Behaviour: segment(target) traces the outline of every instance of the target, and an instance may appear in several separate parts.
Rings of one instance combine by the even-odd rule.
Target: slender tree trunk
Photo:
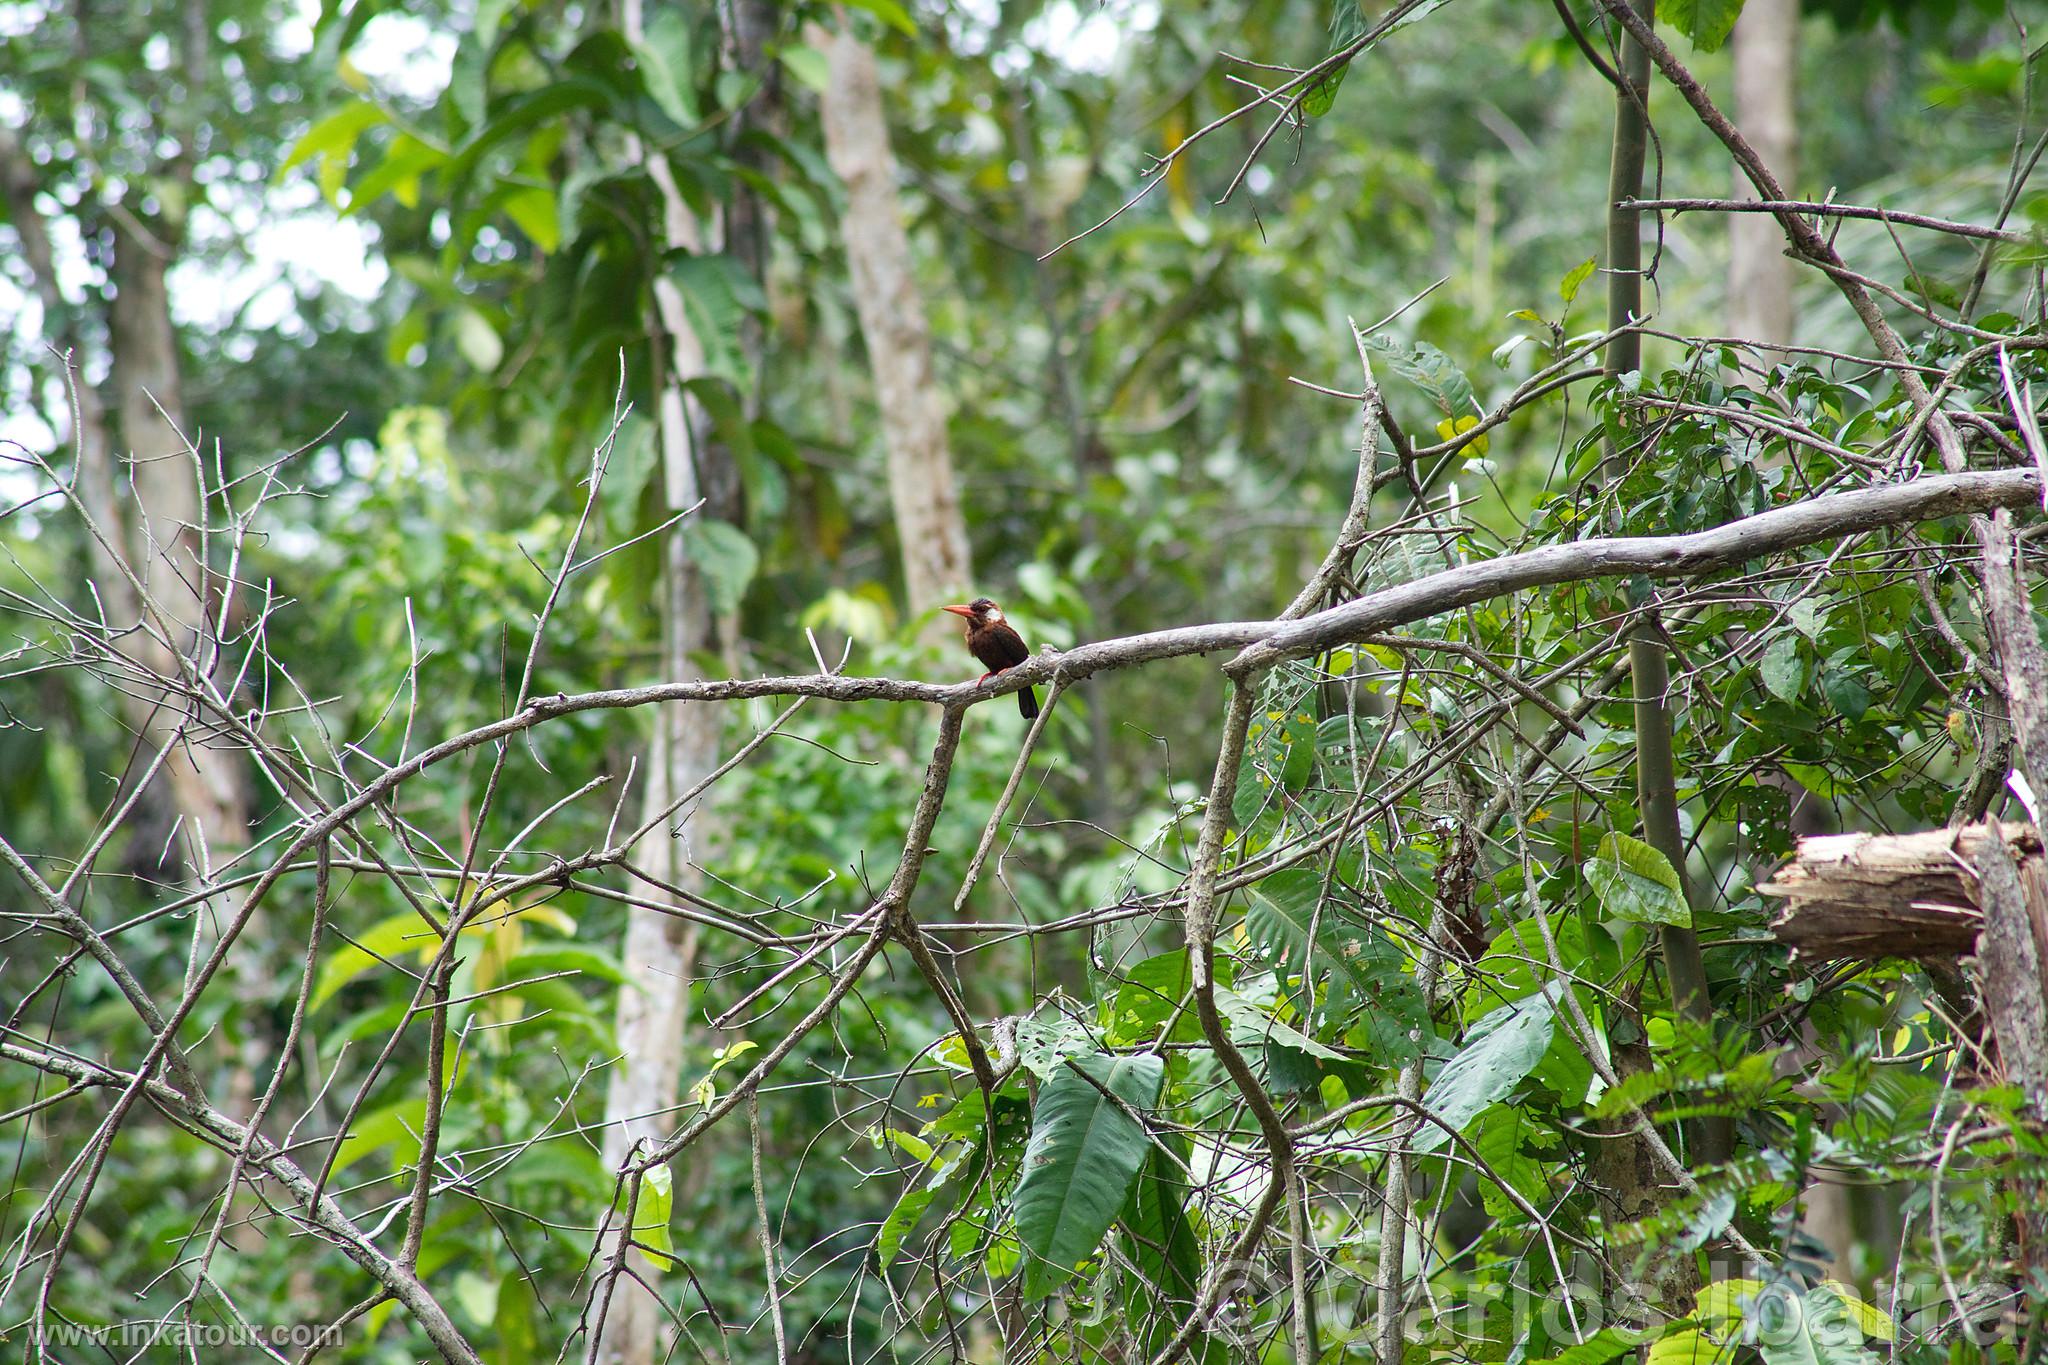
[[[1620,206],[1641,195],[1647,149],[1650,61],[1645,48],[1625,39],[1618,68],[1626,87],[1617,91],[1607,213],[1607,321],[1612,330],[1642,317],[1641,213]],[[1686,859],[1677,816],[1666,654],[1656,618],[1642,616],[1629,636],[1629,653],[1635,693],[1638,809],[1646,841],[1663,853],[1685,882]],[[1643,1137],[1629,1130],[1618,1130],[1598,1142],[1592,1173],[1603,1204],[1621,1219],[1639,1219],[1663,1201],[1654,1166]],[[1697,1020],[1711,1017],[1697,940],[1691,929],[1665,926],[1659,929],[1667,975],[1675,1006]],[[1690,1260],[1665,1256],[1649,1270],[1647,1287],[1657,1309],[1680,1310],[1695,1288]],[[1604,367],[1611,376],[1641,370],[1640,334],[1623,333],[1608,348]],[[1645,1047],[1618,1045],[1613,1049],[1616,1072],[1625,1075],[1649,1065]],[[1628,453],[1609,441],[1606,464],[1610,478],[1620,477]],[[1646,1305],[1625,1301],[1617,1307],[1629,1318],[1641,1317]],[[1652,19],[1654,0],[1632,0],[1635,10]],[[1615,1013],[1635,1013],[1633,1000],[1617,999]],[[1702,1150],[1697,1157],[1720,1159]],[[1639,1021],[1630,1031],[1641,1037]]]
[[[1733,33],[1735,119],[1746,138],[1787,186],[1796,186],[1798,151],[1797,93],[1800,0],[1747,0]],[[1733,213],[1728,218],[1731,251],[1727,291],[1727,326],[1730,335],[1766,342],[1791,342],[1797,321],[1793,289],[1794,263],[1786,254],[1784,231],[1774,219],[1762,213]],[[1735,198],[1755,198],[1754,191],[1739,167],[1735,171]]]
[[[212,678],[218,658],[217,616],[222,601],[209,577],[203,489],[208,477],[185,418],[181,370],[166,288],[170,249],[128,228],[117,231],[113,273],[118,291],[110,309],[113,384],[122,445],[129,454],[136,513],[130,522],[130,562],[174,639],[162,642],[146,632],[140,635],[139,660],[164,678],[176,678],[188,667],[197,677]],[[196,734],[190,734],[163,769],[186,827],[182,841],[192,878],[202,880],[246,851],[249,825],[247,784],[242,761],[234,751],[210,747]],[[196,709],[173,694],[150,712],[145,728],[153,745],[169,738],[180,721],[200,718]],[[214,916],[233,916],[230,892],[210,903]],[[115,483],[111,476],[95,472],[92,483],[101,488]]]
[[[1788,186],[1796,186],[1798,158],[1797,102],[1801,0],[1747,0],[1732,37],[1735,119],[1745,137]],[[1794,263],[1787,255],[1783,228],[1767,215],[1736,213],[1728,215],[1730,250],[1725,331],[1762,344],[1793,341],[1798,318],[1794,292]],[[1805,1190],[1803,1228],[1830,1250],[1837,1272],[1846,1279],[1853,1275],[1856,1189],[1841,1181],[1815,1180]],[[1822,803],[1802,786],[1788,778],[1794,805],[1795,833],[1809,834]],[[1755,198],[1754,190],[1740,169],[1733,169],[1735,198]],[[1759,359],[1775,360],[1779,353],[1759,348]]]
[[[699,946],[697,927],[660,911],[636,906],[629,911],[622,957],[628,982],[619,992],[614,1024],[620,1052],[606,1095],[605,1160],[615,1169],[639,1141],[667,1134],[688,1047],[696,1032],[689,1008]],[[665,501],[672,514],[714,497],[721,511],[737,499],[728,457],[712,445],[710,416],[684,384],[707,370],[705,349],[690,323],[681,291],[670,277],[658,273],[654,282],[659,434]],[[662,679],[677,682],[706,677],[700,659],[720,657],[722,634],[702,572],[688,554],[681,525],[665,541],[662,593]],[[658,708],[644,791],[645,810],[650,818],[704,781],[719,762],[720,733],[713,708],[681,704]],[[635,855],[636,862],[661,881],[689,895],[704,888],[701,852],[718,834],[715,787],[655,827]],[[660,1358],[661,1305],[627,1279],[609,1306],[596,1357],[613,1365],[650,1365]],[[716,242],[723,224],[703,222],[691,211],[664,159],[636,144],[630,154],[643,159],[662,199],[661,247],[702,252]],[[625,0],[622,27],[636,42],[645,35],[640,0]],[[642,1266],[647,1279],[659,1283],[658,1271]],[[615,1240],[600,1253],[615,1254]]]
[[[844,11],[836,37],[814,29],[813,40],[829,53],[831,79],[821,104],[829,163],[847,187],[848,203],[842,231],[886,443],[890,494],[899,539],[908,607],[913,616],[929,612],[971,583],[969,545],[948,443],[944,397],[934,373],[928,321],[916,282],[896,188],[896,165],[890,146],[874,55],[856,36]],[[927,623],[927,634],[949,634],[943,617]]]

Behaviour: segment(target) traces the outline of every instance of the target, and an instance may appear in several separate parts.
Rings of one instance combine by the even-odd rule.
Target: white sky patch
[[[422,19],[406,14],[386,11],[368,20],[349,53],[349,60],[385,95],[423,103],[434,99],[448,86],[458,45],[457,35],[435,28]]]

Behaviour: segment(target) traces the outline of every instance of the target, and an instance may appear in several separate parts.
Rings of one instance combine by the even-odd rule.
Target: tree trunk
[[[222,601],[209,579],[203,488],[207,472],[185,421],[180,363],[166,285],[171,248],[126,227],[117,229],[113,274],[117,289],[110,311],[112,375],[122,445],[129,455],[136,514],[130,525],[129,561],[172,639],[164,642],[147,631],[139,634],[138,661],[166,680],[189,670],[194,681],[213,678],[218,657],[217,617]],[[144,714],[143,727],[153,748],[167,741],[180,721],[191,719],[196,725],[163,768],[185,828],[184,843],[191,878],[200,882],[246,851],[250,808],[244,770],[235,750],[210,747],[201,737],[206,723],[197,706],[173,692]],[[211,912],[224,920],[233,916],[232,892],[210,901]],[[111,475],[94,474],[95,487],[114,486]],[[260,952],[260,940],[249,939],[245,945]]]
[[[1800,0],[1748,0],[1733,32],[1735,120],[1750,143],[1787,186],[1796,185],[1798,142],[1797,107]],[[1784,232],[1774,218],[1760,213],[1728,213],[1731,251],[1727,290],[1727,325],[1730,335],[1765,342],[1791,342],[1797,320],[1793,292],[1794,262],[1787,256]],[[1735,197],[1753,199],[1756,194],[1739,168],[1735,170]]]
[[[604,1160],[616,1169],[640,1140],[660,1138],[670,1129],[666,1113],[677,1101],[684,1057],[694,1030],[689,1008],[699,944],[697,927],[672,915],[637,905],[629,910],[622,958],[628,983],[620,989],[614,1018],[620,1059],[612,1071],[606,1098]],[[685,510],[726,481],[706,475],[707,465],[724,457],[712,448],[710,416],[684,383],[707,371],[705,351],[689,320],[680,288],[664,273],[654,280],[659,432],[665,501],[671,514]],[[702,679],[700,659],[719,656],[721,635],[703,574],[687,553],[682,524],[666,536],[662,593],[662,677],[665,682]],[[657,707],[644,798],[647,819],[704,781],[718,764],[720,735],[713,708],[684,703]],[[656,825],[634,857],[653,877],[688,894],[706,885],[697,851],[713,839],[718,826],[715,789]],[[610,1302],[595,1357],[612,1365],[650,1365],[660,1357],[661,1306],[629,1278]],[[721,225],[703,223],[690,210],[664,159],[636,144],[630,154],[643,160],[662,197],[662,248],[704,251]],[[622,27],[635,42],[645,37],[640,0],[625,0]],[[607,1258],[619,1250],[615,1237],[599,1250]],[[643,1265],[641,1272],[654,1281],[658,1272]]]
[[[813,42],[827,48],[831,78],[822,100],[822,118],[829,163],[847,187],[848,201],[842,232],[886,445],[890,495],[899,539],[908,607],[913,616],[925,615],[971,583],[970,551],[948,444],[944,396],[934,374],[929,326],[916,281],[896,190],[896,164],[891,150],[874,55],[857,37],[843,9],[836,37],[813,29]],[[927,634],[949,634],[941,617],[927,624]]]

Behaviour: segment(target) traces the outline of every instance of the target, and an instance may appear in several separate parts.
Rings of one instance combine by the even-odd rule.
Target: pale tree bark
[[[611,1072],[606,1098],[604,1160],[616,1170],[641,1140],[659,1140],[672,1126],[669,1111],[676,1102],[685,1052],[695,1031],[689,1008],[701,936],[694,923],[637,905],[629,911],[622,958],[628,981],[619,991],[614,1025],[621,1056]],[[665,501],[671,515],[696,506],[719,480],[705,469],[714,458],[709,413],[683,385],[708,371],[705,348],[690,322],[679,286],[664,273],[653,284],[658,336],[658,434]],[[687,552],[682,525],[666,536],[662,589],[662,678],[676,682],[705,679],[700,660],[720,654],[720,633],[704,576]],[[719,728],[712,708],[685,703],[657,708],[643,796],[649,818],[699,786],[719,763]],[[698,854],[718,828],[714,790],[657,824],[634,856],[637,865],[686,895],[701,891],[706,882]],[[594,1358],[612,1365],[649,1365],[660,1357],[661,1305],[627,1279],[627,1290],[611,1300]],[[665,159],[634,140],[631,154],[642,159],[662,199],[661,248],[700,252],[716,239],[723,224],[700,221],[687,205]],[[644,39],[644,13],[639,0],[625,0],[621,13],[624,30],[635,42]],[[654,1268],[641,1267],[648,1280],[659,1283]],[[618,1254],[616,1237],[602,1254]]]
[[[1789,188],[1797,182],[1798,125],[1797,118],[1800,0],[1747,0],[1732,35],[1736,123],[1767,166],[1771,166]],[[1763,342],[1791,342],[1797,321],[1793,287],[1795,263],[1787,256],[1784,230],[1768,213],[1729,213],[1730,265],[1727,284],[1728,334]],[[1734,170],[1735,198],[1755,198],[1754,190],[1739,167]]]
[[[145,632],[139,636],[141,661],[166,678],[189,668],[196,677],[212,678],[218,656],[218,615],[223,600],[209,576],[203,490],[208,473],[186,421],[182,379],[166,281],[173,248],[136,225],[117,227],[113,274],[117,289],[109,315],[115,402],[123,446],[128,453],[136,513],[130,522],[130,561],[175,638],[164,642]],[[164,766],[178,812],[186,825],[183,842],[191,875],[201,881],[244,853],[248,843],[249,801],[244,768],[233,750],[211,748],[191,735]],[[171,698],[148,716],[147,731],[154,740],[197,713]],[[210,904],[215,916],[233,918],[232,893],[224,892]],[[252,947],[260,944],[261,934],[244,936]],[[113,482],[95,475],[96,486]]]
[[[912,271],[912,260],[896,188],[896,168],[883,109],[876,60],[841,9],[837,36],[813,29],[810,41],[828,51],[831,79],[820,104],[829,164],[846,186],[849,203],[841,226],[887,450],[888,479],[910,613],[920,616],[959,594],[971,581],[970,551],[948,443],[944,394],[935,376],[927,314]],[[950,636],[944,617],[927,623],[927,635]]]
[[[1732,34],[1735,122],[1766,164],[1775,169],[1786,186],[1796,187],[1799,143],[1797,112],[1800,0],[1748,0]],[[1787,255],[1784,229],[1766,213],[1728,214],[1730,241],[1726,328],[1728,334],[1761,343],[1790,343],[1798,321],[1794,293],[1795,262]],[[1842,1183],[1815,1179],[1805,1191],[1803,1230],[1827,1247],[1844,1278],[1851,1274],[1855,1241],[1854,1191]],[[1792,795],[1794,832],[1804,837],[1825,828],[1827,808],[1810,792],[1788,777],[1785,783]],[[1755,190],[1739,166],[1733,169],[1735,198],[1755,198]],[[1756,357],[1767,364],[1779,360],[1782,353],[1761,346]]]
[[[88,535],[96,589],[117,626],[142,625],[121,635],[121,647],[137,665],[175,685],[163,690],[123,689],[123,714],[146,755],[173,746],[163,766],[165,787],[180,824],[179,844],[190,880],[199,884],[247,851],[251,801],[246,770],[236,750],[210,747],[197,732],[198,709],[188,691],[215,672],[219,599],[210,589],[204,537],[206,474],[185,422],[182,379],[166,279],[180,235],[174,222],[147,227],[122,206],[115,206],[114,293],[105,310],[111,400],[85,379],[87,344],[76,307],[62,296],[48,224],[36,199],[42,186],[35,165],[11,130],[0,129],[0,185],[42,308],[46,334],[72,365],[74,492],[104,540]],[[265,932],[253,924],[237,944],[238,971],[257,989],[267,980],[259,965]],[[230,1087],[229,1113],[244,1116],[254,1074],[246,1047]],[[199,931],[231,921],[240,905],[237,893],[222,890],[209,900]],[[126,450],[130,477],[122,479],[116,452]]]

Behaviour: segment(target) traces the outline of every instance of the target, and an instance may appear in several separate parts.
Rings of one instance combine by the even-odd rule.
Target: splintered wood
[[[1955,957],[1974,953],[1984,920],[1979,869],[1991,828],[1983,825],[1894,835],[1857,833],[1802,839],[1795,857],[1758,889],[1787,903],[1773,926],[1775,937],[1807,956],[1820,958]],[[2029,824],[2009,823],[1999,827],[2018,867],[2040,873],[2043,849],[2040,833]]]

